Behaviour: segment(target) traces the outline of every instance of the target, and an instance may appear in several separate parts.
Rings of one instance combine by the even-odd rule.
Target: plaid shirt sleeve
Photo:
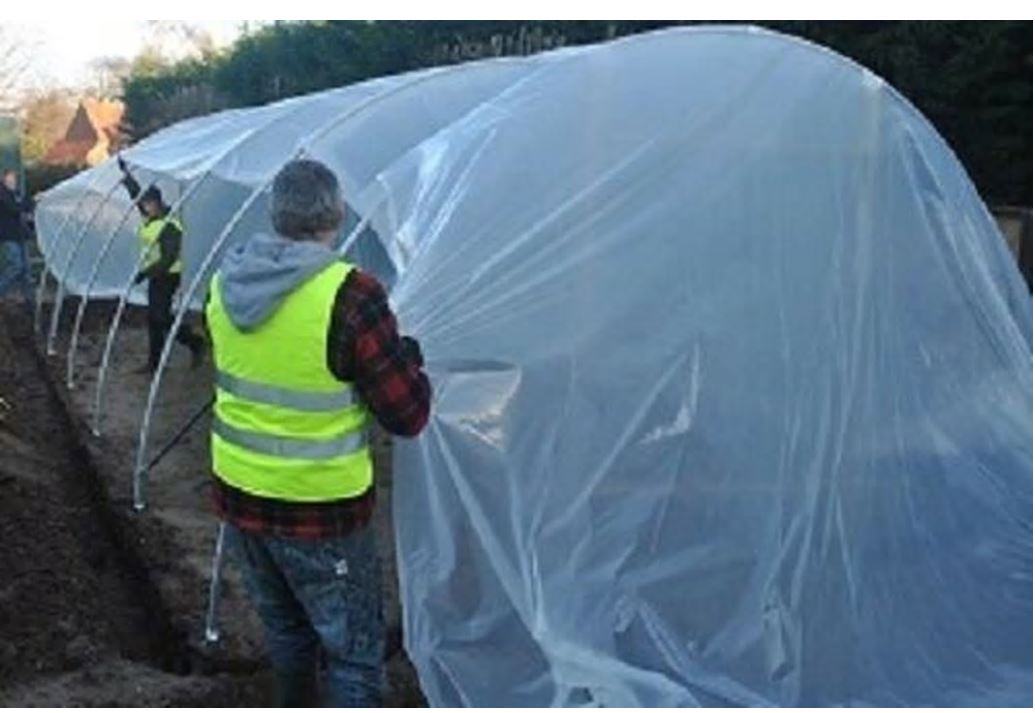
[[[352,382],[378,422],[390,433],[401,436],[415,436],[425,427],[429,416],[431,395],[430,383],[422,369],[423,363],[418,343],[410,337],[402,337],[384,289],[373,276],[355,268],[348,276],[336,296],[328,340],[328,364],[332,373],[342,380]]]

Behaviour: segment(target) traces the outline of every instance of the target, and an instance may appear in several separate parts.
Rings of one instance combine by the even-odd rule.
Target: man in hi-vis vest
[[[384,681],[385,634],[382,613],[380,567],[371,519],[375,493],[368,432],[375,418],[391,434],[417,436],[428,420],[431,392],[417,341],[400,336],[384,290],[373,277],[342,261],[331,247],[344,220],[344,206],[337,179],[327,167],[317,161],[301,160],[289,163],[276,175],[272,192],[272,223],[277,235],[253,234],[229,252],[211,282],[205,311],[216,367],[216,399],[211,441],[216,512],[227,524],[227,543],[242,568],[249,595],[263,622],[275,676],[276,705],[305,706],[317,702],[318,654],[322,648],[327,665],[322,698],[331,706],[377,706]]]
[[[182,264],[180,256],[183,233],[183,226],[177,217],[171,215],[159,189],[152,185],[141,193],[141,187],[130,173],[121,155],[116,160],[123,174],[122,181],[132,199],[136,201],[143,218],[138,231],[142,257],[141,267],[134,280],[136,285],[148,279],[148,324],[149,350],[148,361],[138,369],[137,373],[153,373],[157,368],[164,342],[173,321],[172,302],[181,280]],[[176,336],[176,341],[191,349],[193,369],[201,363],[204,352],[204,340],[192,331],[188,325],[182,324]]]

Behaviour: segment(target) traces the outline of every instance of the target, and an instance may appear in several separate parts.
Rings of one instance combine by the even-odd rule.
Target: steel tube
[[[58,240],[63,234],[73,215],[77,213],[82,203],[93,188],[98,182],[102,171],[98,170],[97,174],[92,178],[90,182],[80,195],[70,214],[66,215],[55,234],[54,242],[55,246]],[[46,276],[48,271],[44,259],[44,267],[40,276],[40,282],[37,288],[33,322],[35,332],[39,335],[42,325],[42,308],[46,285]]]
[[[276,172],[271,172],[246,200],[227,224],[212,246],[191,282],[178,308],[173,323],[164,343],[159,363],[152,379],[138,438],[138,444],[133,479],[133,500],[135,510],[140,511],[146,508],[147,471],[146,464],[148,441],[151,420],[162,378],[170,356],[174,338],[182,323],[189,305],[210,267],[227,243],[231,234],[246,212],[273,181]],[[350,108],[327,123],[308,137],[292,158],[301,158],[305,156],[309,148],[340,124],[380,101],[449,71],[449,67],[438,70],[432,70],[404,84],[394,86]]]
[[[66,383],[70,391],[74,386],[75,355],[77,351],[79,335],[92,288],[100,272],[100,268],[117,238],[119,232],[125,224],[129,216],[136,208],[136,202],[131,202],[122,215],[120,220],[110,233],[93,263],[83,292],[80,298],[73,327],[66,359]],[[156,182],[152,181],[145,189],[154,186]]]
[[[220,637],[218,618],[218,606],[221,590],[221,581],[225,549],[226,527],[224,522],[219,523],[211,569],[211,575],[205,623],[204,640],[207,644],[213,644],[219,641]]]
[[[61,277],[56,276],[57,282],[54,305],[52,310],[46,345],[48,355],[55,355],[54,344],[59,324],[60,315],[65,292],[65,284],[77,256],[85,239],[87,232],[108,202],[113,194],[120,184],[116,182],[108,191],[88,219],[79,230],[74,243],[69,251]]]

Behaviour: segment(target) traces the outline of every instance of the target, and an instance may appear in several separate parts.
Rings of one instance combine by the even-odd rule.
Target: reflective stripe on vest
[[[225,441],[255,452],[287,459],[328,459],[353,454],[367,447],[366,433],[349,433],[331,440],[312,441],[267,435],[235,428],[216,417],[213,421],[212,430]]]
[[[228,484],[255,495],[289,501],[322,502],[358,496],[372,487],[373,467],[367,443],[368,414],[351,385],[338,380],[327,367],[327,337],[336,294],[352,267],[336,261],[294,289],[261,325],[247,332],[237,329],[223,305],[219,274],[212,279],[206,313],[216,364],[216,406],[212,427],[213,473]]]
[[[358,403],[352,388],[347,388],[335,393],[307,392],[280,388],[234,376],[219,370],[216,376],[216,385],[219,389],[247,400],[309,412],[325,412],[348,408]]]
[[[159,239],[162,231],[168,222],[180,230],[181,236],[181,253],[182,247],[183,225],[175,216],[165,216],[167,217],[148,220],[139,227],[138,234],[143,256],[142,269],[146,269],[160,260],[160,250]],[[182,272],[182,259],[179,255],[167,271],[171,274],[178,274]]]

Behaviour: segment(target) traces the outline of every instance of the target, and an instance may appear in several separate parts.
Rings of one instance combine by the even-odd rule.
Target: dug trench
[[[138,421],[131,416],[115,422],[104,439],[92,439],[83,410],[84,394],[64,390],[63,364],[46,359],[33,332],[31,314],[12,301],[0,303],[0,702],[7,706],[262,706],[270,700],[271,678],[262,651],[260,627],[246,604],[231,567],[227,573],[222,618],[224,641],[214,647],[203,645],[200,625],[206,593],[211,521],[202,514],[199,474],[166,492],[156,486],[153,497],[178,495],[185,502],[173,507],[151,507],[151,518],[133,512],[124,486],[133,437],[125,427]],[[391,628],[388,705],[411,706],[424,703],[413,671],[400,648],[397,613],[388,612]],[[199,425],[184,447],[170,455],[172,472],[197,471],[204,447],[204,425]],[[112,409],[117,412],[127,393],[138,398],[146,380],[128,381],[127,370],[113,372]],[[107,322],[106,314],[89,316],[84,330],[84,353],[98,362],[99,325]],[[194,374],[177,387],[196,401],[205,381]],[[395,581],[385,585],[389,609],[398,609]],[[130,314],[127,328],[141,330]],[[381,528],[391,532],[382,516]]]
[[[141,539],[134,522],[110,502],[98,470],[35,345],[30,318],[16,302],[0,305],[0,484],[0,703],[9,706],[85,705],[261,705],[268,694],[268,678],[259,662],[224,661],[209,657],[190,643],[188,633],[174,624],[169,608],[155,585],[139,545]]]

